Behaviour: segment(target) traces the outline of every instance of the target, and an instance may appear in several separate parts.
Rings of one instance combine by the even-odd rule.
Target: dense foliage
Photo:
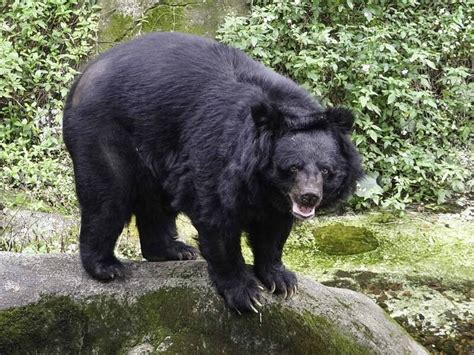
[[[255,1],[251,14],[247,17],[229,17],[220,31],[220,40],[238,47],[277,71],[293,78],[328,105],[346,105],[352,107],[357,116],[357,127],[353,137],[364,156],[367,173],[373,178],[365,181],[365,188],[360,189],[358,204],[367,206],[372,203],[403,209],[410,203],[441,203],[469,191],[470,158],[467,153],[468,141],[472,131],[473,85],[470,78],[473,8],[465,1],[446,1],[410,0],[344,1],[277,0],[273,1]]]
[[[379,204],[401,209],[410,203],[430,202],[443,203],[473,189],[469,174],[471,161],[467,151],[472,128],[473,84],[470,79],[473,10],[466,1],[431,2],[426,0],[389,0],[365,1],[255,0],[249,17],[228,18],[220,32],[220,39],[243,49],[252,56],[302,84],[327,105],[341,104],[352,107],[357,115],[357,127],[353,137],[363,154],[367,171],[372,178],[363,182],[365,189],[359,189],[359,205]],[[60,137],[60,123],[64,98],[71,81],[82,61],[93,52],[98,20],[97,8],[90,1],[58,0],[32,1],[9,0],[0,4],[0,166],[0,182],[3,189],[28,190],[38,199],[54,206],[70,209],[74,200],[71,166]]]
[[[71,81],[77,72],[75,68],[91,53],[96,36],[98,18],[96,7],[87,2],[70,0],[8,1],[0,7],[0,161],[1,167],[0,182],[4,189],[23,189],[32,192],[37,199],[59,207],[71,208],[74,198],[71,167],[63,146],[60,133],[60,124],[64,99]]]

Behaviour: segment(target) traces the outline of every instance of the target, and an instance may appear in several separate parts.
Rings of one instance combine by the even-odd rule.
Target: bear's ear
[[[291,114],[287,115],[285,118],[285,127],[289,130],[299,130],[322,129],[327,127],[327,118],[324,112],[309,112],[305,110],[296,110]]]
[[[270,104],[264,101],[260,101],[252,105],[250,109],[252,118],[255,123],[257,127],[262,127],[267,128],[273,130],[278,129],[281,125],[281,119],[277,109]]]
[[[336,107],[334,108],[330,108],[326,110],[326,115],[328,122],[331,126],[335,127],[345,134],[349,134],[352,130],[354,123],[355,118],[352,112],[348,109],[341,107]]]

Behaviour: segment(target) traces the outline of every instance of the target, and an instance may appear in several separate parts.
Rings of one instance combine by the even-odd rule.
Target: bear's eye
[[[325,168],[321,169],[322,176],[323,175],[329,175],[329,170],[326,168]]]
[[[290,167],[290,171],[293,173],[294,173],[298,172],[299,168],[297,165],[293,165]]]

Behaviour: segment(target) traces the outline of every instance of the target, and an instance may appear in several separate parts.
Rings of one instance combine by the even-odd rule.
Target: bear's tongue
[[[294,201],[292,201],[293,203],[292,207],[293,213],[297,215],[298,216],[305,218],[308,218],[313,216],[315,211],[315,207],[308,207],[301,205]]]

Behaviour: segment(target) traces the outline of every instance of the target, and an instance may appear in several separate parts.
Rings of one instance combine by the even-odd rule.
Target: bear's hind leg
[[[196,260],[198,253],[196,249],[178,240],[178,235],[176,227],[176,220],[177,214],[165,208],[163,208],[161,198],[148,191],[146,198],[142,197],[136,202],[135,212],[141,247],[143,257],[149,261],[184,260]]]
[[[114,249],[117,239],[129,217],[122,212],[118,212],[120,206],[115,206],[111,203],[104,203],[99,210],[82,209],[81,217],[80,246],[80,253],[83,266],[90,275],[99,280],[110,280],[116,277],[124,277],[124,272],[123,267],[119,260],[114,256]]]
[[[127,164],[117,159],[117,166],[122,166],[121,175],[110,170],[108,166],[103,163],[99,153],[94,157],[93,153],[89,153],[90,158],[81,164],[75,160],[77,191],[81,207],[80,253],[83,266],[90,275],[99,280],[107,280],[123,276],[123,268],[120,262],[114,255],[114,248],[117,240],[122,231],[125,224],[130,220],[131,215],[132,181],[126,176],[130,176]],[[94,164],[90,164],[93,160]]]
[[[100,280],[109,280],[123,275],[123,267],[119,261],[114,255],[114,248],[117,240],[124,226],[130,219],[132,210],[133,190],[136,165],[136,154],[126,131],[103,116],[99,122],[90,118],[87,122],[93,129],[76,128],[76,124],[82,121],[86,122],[86,116],[68,116],[65,126],[65,141],[71,154],[74,166],[76,189],[81,210],[80,251],[82,263],[87,272],[93,277]]]

